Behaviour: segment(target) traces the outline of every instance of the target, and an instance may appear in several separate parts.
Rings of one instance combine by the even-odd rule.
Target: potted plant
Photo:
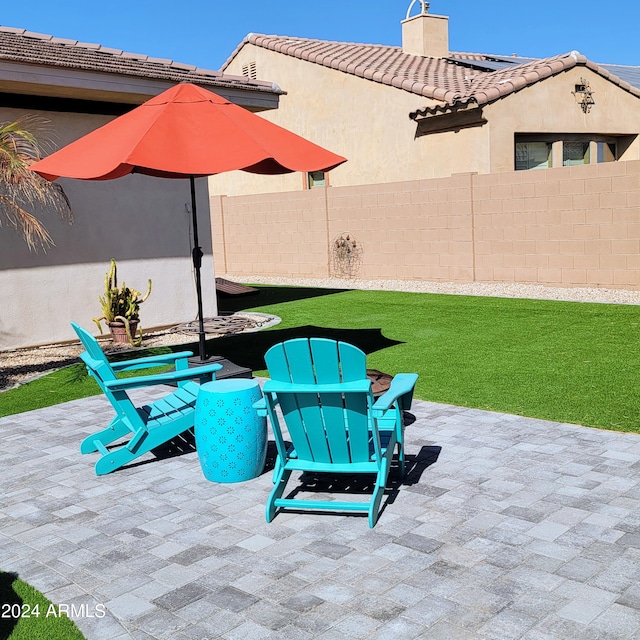
[[[133,346],[139,346],[142,342],[142,329],[139,325],[139,307],[151,294],[152,281],[148,280],[148,287],[145,295],[141,298],[141,292],[130,288],[123,282],[122,286],[118,289],[116,260],[112,258],[109,270],[105,278],[105,293],[98,298],[102,308],[103,316],[94,319],[102,335],[102,328],[101,321],[105,321],[109,328],[114,342],[123,343],[129,342]],[[137,330],[138,337],[134,338]]]

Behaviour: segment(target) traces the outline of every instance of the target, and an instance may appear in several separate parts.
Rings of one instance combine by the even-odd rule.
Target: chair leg
[[[95,469],[97,475],[105,475],[129,463],[181,434],[190,428],[185,422],[179,427],[174,426],[170,431],[161,428],[157,428],[151,431],[140,430],[127,442],[120,447],[103,454],[101,458],[96,462]]]
[[[376,486],[369,506],[368,515],[369,527],[372,528],[374,527],[377,521],[382,497],[383,496],[385,487],[383,486]]]
[[[373,493],[369,506],[368,515],[369,523],[369,527],[373,528],[377,520],[379,512],[381,501],[385,490],[391,463],[390,459],[393,453],[393,449],[387,451],[381,462],[381,465],[376,478],[376,481]]]
[[[271,522],[275,516],[276,512],[276,507],[275,503],[283,494],[287,483],[291,474],[291,470],[286,470],[281,463],[279,471],[278,477],[274,479],[274,486],[267,501],[266,510],[266,521]]]
[[[400,479],[404,479],[406,473],[405,460],[404,447],[402,443],[398,443],[397,447],[398,461],[398,474]]]
[[[274,464],[274,468],[272,476],[272,483],[274,484],[276,483],[278,478],[282,472],[282,466],[283,464],[281,460],[281,456],[279,454],[276,456],[276,460]]]
[[[95,472],[97,476],[105,475],[114,471],[131,462],[142,454],[133,454],[125,447],[121,447],[102,456],[95,464]]]
[[[82,442],[80,446],[80,451],[82,454],[93,453],[98,450],[95,444],[95,440],[107,446],[132,432],[121,418],[115,417],[107,428],[94,434],[87,436]]]

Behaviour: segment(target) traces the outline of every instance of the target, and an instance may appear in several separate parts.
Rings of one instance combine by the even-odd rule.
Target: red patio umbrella
[[[195,190],[195,178],[236,170],[260,174],[281,174],[299,171],[329,171],[347,160],[234,104],[214,93],[192,84],[182,83],[167,90],[136,108],[77,140],[30,167],[49,181],[62,177],[88,180],[106,180],[118,178],[131,173],[140,173],[157,177],[190,179],[194,236],[193,262],[195,270],[199,325],[199,355],[201,360],[206,360],[200,273],[202,253],[198,238]]]

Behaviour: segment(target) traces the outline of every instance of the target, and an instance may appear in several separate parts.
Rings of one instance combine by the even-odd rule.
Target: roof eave
[[[183,80],[190,81],[211,90],[237,104],[253,111],[259,111],[278,108],[280,91],[275,85],[234,83],[232,77],[216,78],[191,77],[189,72],[182,78],[177,76],[173,79],[155,78],[147,75],[125,74],[20,62],[11,60],[0,59],[0,91],[6,93],[22,93],[26,95],[37,95],[49,97],[72,98],[126,104],[139,104]]]

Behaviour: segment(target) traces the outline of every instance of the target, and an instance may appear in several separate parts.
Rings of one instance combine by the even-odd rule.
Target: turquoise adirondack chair
[[[96,381],[116,412],[115,416],[107,428],[85,438],[81,444],[80,451],[84,454],[98,452],[102,455],[95,465],[96,475],[104,475],[117,469],[190,429],[194,426],[195,405],[199,386],[192,378],[199,376],[203,379],[215,377],[215,372],[223,367],[219,364],[211,364],[189,370],[187,358],[194,354],[186,351],[111,363],[107,359],[96,339],[80,326],[72,322],[72,326],[86,351],[80,355],[90,374]],[[131,389],[171,383],[178,383],[175,391],[148,405],[136,407],[126,392]],[[116,372],[143,369],[160,366],[164,364],[175,364],[175,371],[153,375],[144,375],[122,379],[116,378]]]
[[[410,408],[417,374],[399,374],[394,377],[389,390],[375,402],[366,371],[366,356],[361,350],[347,343],[318,338],[289,340],[275,345],[264,355],[271,379],[264,384],[264,396],[255,406],[262,415],[267,415],[271,423],[278,453],[274,473],[274,487],[267,501],[266,512],[267,523],[273,519],[278,508],[344,512],[367,512],[370,528],[375,525],[385,489],[393,455],[397,448],[400,477],[404,477],[403,411]],[[293,470],[311,474],[375,474],[375,485],[369,501],[306,500],[282,497],[287,483]],[[288,449],[276,409],[279,405],[292,445]]]

